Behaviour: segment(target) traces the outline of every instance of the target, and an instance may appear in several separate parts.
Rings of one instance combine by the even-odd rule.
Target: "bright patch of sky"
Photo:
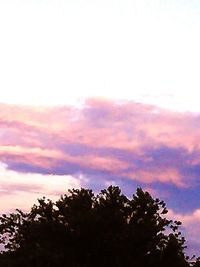
[[[141,102],[150,103],[177,110],[200,111],[199,100],[200,78],[199,74],[200,64],[200,5],[199,1],[187,0],[183,1],[177,0],[103,0],[99,1],[95,0],[32,0],[27,1],[19,0],[0,0],[0,34],[1,38],[0,47],[0,103],[32,104],[41,105],[74,104],[82,98],[101,96],[110,98],[136,100]]]

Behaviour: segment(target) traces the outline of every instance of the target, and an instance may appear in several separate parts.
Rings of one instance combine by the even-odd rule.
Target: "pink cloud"
[[[156,181],[164,183],[172,183],[178,186],[187,186],[195,182],[200,153],[199,146],[200,133],[198,127],[199,117],[190,113],[180,113],[159,109],[155,106],[128,102],[120,103],[99,99],[88,99],[81,109],[73,107],[32,107],[8,105],[0,105],[0,157],[9,167],[17,170],[18,165],[25,166],[23,170],[31,171],[30,165],[34,166],[34,172],[43,168],[48,172],[57,174],[57,170],[68,164],[67,174],[72,167],[78,171],[86,174],[92,172],[105,172],[109,175],[117,175],[146,183],[151,183]],[[185,182],[188,178],[187,173],[192,169],[190,181]]]
[[[129,191],[136,185],[141,184],[157,197],[161,195],[169,200],[180,190],[184,195],[188,187],[194,188],[198,183],[200,172],[200,133],[199,129],[200,115],[191,113],[181,113],[160,109],[152,105],[140,104],[132,102],[118,102],[102,99],[88,99],[81,108],[69,106],[63,107],[35,107],[8,105],[0,104],[0,161],[5,164],[0,170],[0,208],[1,212],[11,211],[17,207],[25,209],[30,207],[38,197],[46,196],[56,200],[60,194],[65,193],[68,188],[93,185],[95,190],[98,183],[103,186],[120,183],[131,187]],[[196,210],[189,213],[169,211],[169,217],[182,221],[185,228],[186,238],[190,239],[190,244],[196,243],[200,248],[200,244],[196,237],[200,224],[200,212],[197,204]],[[162,187],[154,187],[155,183],[164,185],[164,189],[158,190]],[[171,192],[166,192],[166,186],[172,186]],[[196,198],[199,194],[195,190]],[[194,196],[192,189],[190,195]],[[132,181],[136,182],[133,187]]]
[[[153,170],[139,170],[132,173],[127,173],[126,175],[131,178],[136,180],[141,181],[147,184],[149,184],[156,181],[158,182],[167,183],[173,183],[178,186],[181,187],[186,187],[186,185],[182,179],[180,173],[177,171],[179,170],[167,168],[168,169],[159,169],[155,167]]]

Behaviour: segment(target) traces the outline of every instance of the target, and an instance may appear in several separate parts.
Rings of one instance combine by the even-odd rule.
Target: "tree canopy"
[[[182,222],[167,219],[166,215],[168,211],[164,202],[158,199],[154,199],[148,192],[144,192],[141,188],[138,188],[136,194],[133,195],[131,199],[122,194],[120,188],[115,186],[111,186],[96,195],[90,189],[77,189],[69,190],[68,193],[60,197],[55,203],[49,199],[43,198],[38,200],[38,204],[35,204],[28,213],[18,210],[14,213],[8,215],[4,214],[0,217],[0,243],[4,245],[5,249],[0,253],[0,266],[16,266],[53,267],[57,266],[84,267],[96,266],[97,267],[110,267],[114,266],[119,267],[125,266],[142,267],[179,267],[200,266],[198,259],[192,263],[185,253],[185,240],[179,229]]]

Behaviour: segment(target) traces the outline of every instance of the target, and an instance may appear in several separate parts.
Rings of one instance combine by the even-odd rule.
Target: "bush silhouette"
[[[123,195],[119,187],[110,186],[95,196],[92,190],[84,189],[77,189],[69,190],[67,194],[60,197],[58,201],[54,203],[50,200],[43,198],[38,200],[38,204],[33,206],[28,214],[18,210],[8,215],[3,214],[0,218],[0,242],[5,245],[5,249],[0,255],[0,266],[15,266],[38,267],[53,266],[88,267],[92,266],[103,267],[111,266],[121,267],[125,266],[142,267],[176,267],[199,266],[199,261],[192,263],[189,262],[189,258],[184,254],[185,244],[185,240],[178,229],[182,222],[169,220],[166,218],[167,210],[165,203],[157,199],[153,199],[151,195],[138,187],[136,194],[130,199]]]

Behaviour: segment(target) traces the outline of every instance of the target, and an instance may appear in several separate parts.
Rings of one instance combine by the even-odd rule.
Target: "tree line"
[[[198,258],[190,258],[185,254],[186,242],[180,230],[181,222],[168,219],[167,214],[168,211],[165,203],[157,198],[155,199],[148,193],[139,188],[131,198],[126,197],[117,186],[110,186],[106,189],[102,190],[99,194],[95,195],[92,190],[82,188],[70,190],[55,202],[49,199],[44,198],[38,199],[38,203],[33,206],[30,211],[26,213],[18,209],[14,213],[8,214],[3,214],[0,218],[0,243],[4,246],[4,250],[0,254],[0,266],[5,267],[22,266],[31,267],[61,267],[65,266],[76,267],[130,267],[200,267],[200,262]]]

